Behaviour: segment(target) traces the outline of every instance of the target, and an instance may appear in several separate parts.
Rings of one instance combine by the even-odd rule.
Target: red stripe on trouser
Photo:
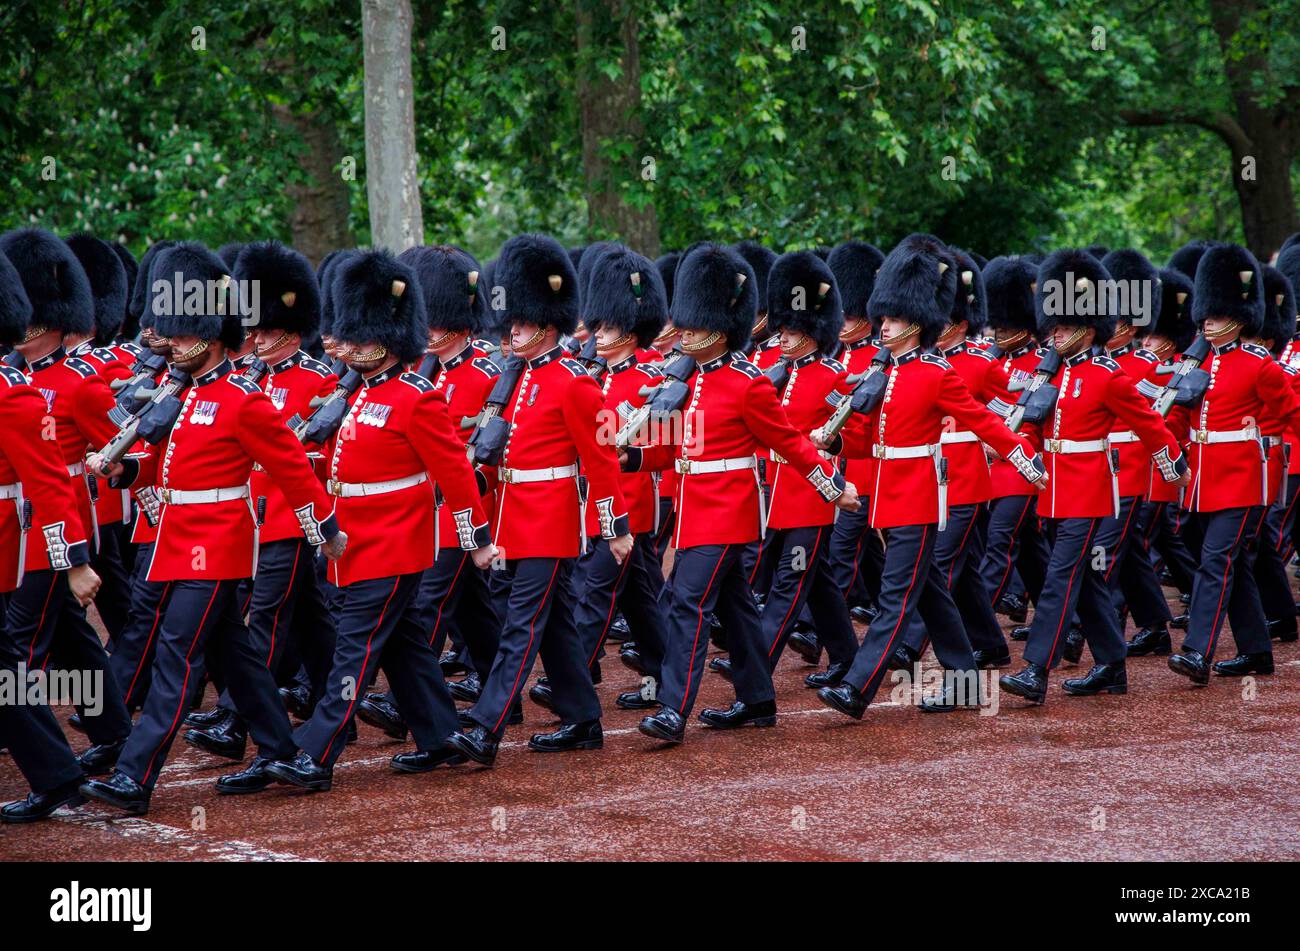
[[[860,569],[860,563],[862,547],[865,541],[867,532],[872,531],[868,525],[859,536],[853,560],[853,568],[850,580],[848,585],[844,591],[844,596],[847,600],[857,580]]]
[[[160,624],[162,613],[172,586],[172,582],[166,582],[155,612],[155,617],[135,672],[124,696],[124,700],[132,696],[140,675],[148,664],[150,648],[153,642]]]
[[[965,550],[970,534],[978,518],[978,507],[973,513],[958,548],[954,553],[954,557],[950,560],[950,565],[946,581],[946,585],[950,591],[952,590],[953,576],[958,555]]]
[[[274,655],[276,639],[280,614],[284,605],[288,601],[293,588],[297,570],[303,551],[303,547],[299,546],[289,581],[284,590],[283,596],[275,611],[271,632],[270,646],[266,660],[266,666],[270,669]],[[249,603],[251,603],[252,594],[250,590]]]
[[[171,725],[152,755],[141,780],[142,784],[148,783],[155,762],[168,738],[174,735],[186,706],[189,676],[192,669],[191,656],[205,626],[207,618],[222,584],[218,581],[213,588],[212,595],[197,627],[185,657],[185,674],[182,684],[177,707]]]
[[[446,602],[453,594],[466,562],[470,560],[468,554],[463,554],[461,560],[444,596],[439,602],[438,612],[431,630],[429,642],[430,646],[434,644],[441,622]]]
[[[754,566],[747,580],[748,584],[752,587],[760,567],[765,547],[766,538],[759,539],[759,545],[755,560]]]
[[[819,549],[822,535],[824,528],[819,527],[813,550],[814,554],[809,558],[809,562],[802,573],[793,599],[780,625],[776,630],[776,636],[769,647],[768,654],[769,660],[780,640],[781,633],[789,622],[795,607],[799,602],[799,597],[804,581],[815,566],[812,560]]]
[[[618,577],[615,581],[610,593],[610,606],[596,646],[588,661],[586,666],[591,667],[605,642],[615,611],[618,589],[630,565],[634,552],[629,552],[628,556],[624,558]]]
[[[1047,665],[1050,669],[1052,659],[1055,655],[1058,642],[1065,623],[1075,613],[1066,609],[1079,567],[1089,554],[1092,540],[1100,523],[1099,519],[1094,518],[1087,537],[1081,549],[1079,558],[1071,572],[1065,595],[1056,633],[1050,649]]]
[[[1105,580],[1109,582],[1112,573],[1117,563],[1118,554],[1130,532],[1132,522],[1138,506],[1136,500],[1130,507],[1130,512],[1115,546],[1116,550],[1114,556],[1110,558],[1110,562],[1104,576]]]
[[[530,623],[528,644],[521,658],[521,663],[509,695],[510,699],[506,704],[492,732],[498,734],[506,718],[513,703],[516,691],[520,688],[520,684],[527,662],[527,655],[531,650],[531,646],[535,637],[535,627],[537,619],[548,600],[558,572],[559,560],[556,560],[552,575],[545,593],[541,599]]]
[[[1003,579],[998,585],[993,594],[992,603],[995,608],[1002,596],[1011,576],[1015,544],[1018,537],[1030,504],[1030,497],[1024,497],[1024,506],[1015,526],[1009,537],[1007,560]]]
[[[1284,552],[1290,545],[1290,534],[1285,532],[1285,528],[1288,520],[1291,516],[1297,502],[1300,501],[1300,492],[1297,492],[1292,498],[1286,509],[1279,528],[1279,536],[1277,546],[1278,552]]]
[[[682,704],[680,712],[685,713],[687,699],[690,693],[690,685],[693,677],[694,661],[703,622],[703,606],[729,549],[730,545],[725,545],[697,607],[697,629],[693,642]]]
[[[919,545],[917,558],[914,564],[912,575],[899,612],[899,616],[889,637],[881,657],[863,687],[858,690],[860,694],[864,693],[867,685],[874,679],[880,668],[891,655],[894,643],[903,622],[907,615],[906,607],[917,578],[922,557],[925,551],[925,543],[928,536],[928,524],[923,529],[923,534]]]
[[[364,679],[369,657],[372,649],[373,638],[383,624],[388,608],[400,585],[401,576],[396,576],[393,590],[387,598],[375,626],[368,635],[365,652],[359,673],[354,683],[353,694],[344,717],[322,753],[319,762],[325,762],[328,757],[334,743],[352,717],[354,708],[358,698],[364,688]]]
[[[1221,580],[1221,589],[1215,616],[1211,628],[1207,651],[1207,657],[1213,655],[1218,633],[1219,619],[1222,613],[1228,575],[1232,568],[1232,551],[1236,549],[1240,541],[1245,525],[1251,510],[1247,509],[1244,515],[1236,537],[1225,561],[1225,567],[1223,576]]]
[[[39,639],[55,588],[59,579],[55,576],[52,581],[42,608],[40,617],[29,646],[29,654],[27,662],[28,668],[32,666],[36,644]],[[50,651],[47,651],[40,666],[42,670],[48,662]]]

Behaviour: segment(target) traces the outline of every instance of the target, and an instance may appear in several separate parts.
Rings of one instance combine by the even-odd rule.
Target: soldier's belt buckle
[[[498,476],[500,481],[505,484],[514,484],[513,474],[513,470],[504,467],[499,469]]]
[[[1045,451],[1051,453],[1061,453],[1062,441],[1058,439],[1049,439],[1045,440],[1044,447]]]
[[[874,458],[883,460],[888,458],[888,447],[882,444],[873,444],[872,449],[872,454]]]
[[[788,464],[787,460],[776,452],[771,452],[771,458],[773,462],[784,465]]]
[[[163,502],[170,504],[170,497],[171,493],[170,489],[162,488],[159,494]]]
[[[1202,444],[1208,444],[1209,431],[1202,429],[1195,430],[1195,441]]]
[[[327,492],[332,496],[341,498],[342,486],[339,481],[333,479],[329,479],[326,484]]]
[[[691,460],[684,458],[680,460],[679,471],[682,474],[692,474],[693,469],[693,465]]]

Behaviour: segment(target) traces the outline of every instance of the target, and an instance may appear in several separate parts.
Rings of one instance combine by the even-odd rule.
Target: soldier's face
[[[364,375],[375,372],[387,363],[393,362],[387,350],[377,342],[368,342],[364,343],[353,343],[342,358],[351,368]]]
[[[453,356],[463,349],[468,339],[468,331],[453,332],[437,329],[430,329],[428,343],[428,351],[440,357]]]
[[[539,355],[549,348],[548,344],[553,342],[552,335],[536,324],[515,321],[512,325],[510,343],[512,353],[526,359]]]
[[[629,335],[625,335],[620,330],[601,325],[596,332],[596,338],[598,350],[605,354],[614,349],[620,353],[625,350],[632,350],[635,346],[635,339]]]
[[[29,362],[39,359],[55,350],[62,342],[62,335],[56,330],[44,330],[16,344],[15,349]]]
[[[224,352],[218,343],[205,341],[196,336],[175,336],[170,338],[171,350],[171,362],[178,369],[192,374],[202,371],[210,362],[215,363]],[[221,349],[221,355],[216,354]]]
[[[1222,344],[1230,342],[1240,336],[1240,328],[1232,326],[1235,322],[1230,319],[1223,317],[1208,317],[1204,323],[1204,331],[1213,339],[1216,344]]]
[[[790,357],[802,356],[815,348],[815,340],[799,332],[785,327],[780,333],[780,347],[783,354]]]
[[[272,357],[282,353],[287,355],[295,352],[301,344],[301,337],[296,334],[288,334],[280,330],[259,329],[252,331],[251,339],[259,358]]]
[[[681,334],[681,341],[684,347],[689,348],[702,343],[712,336],[712,332],[692,329],[682,329]],[[720,336],[716,342],[708,349],[691,353],[698,361],[706,362],[722,354],[727,348],[726,338]]]
[[[1096,332],[1090,331],[1078,332],[1082,329],[1078,326],[1064,325],[1059,325],[1053,329],[1050,339],[1051,346],[1064,356],[1069,356],[1077,353],[1091,345]]]
[[[1174,342],[1167,337],[1163,337],[1159,334],[1147,334],[1142,340],[1142,345],[1155,354],[1162,357],[1167,353],[1174,349]]]
[[[1132,324],[1122,322],[1117,324],[1115,330],[1107,344],[1111,349],[1117,349],[1131,342],[1136,336],[1136,330]]]
[[[912,321],[895,317],[884,317],[881,324],[881,341],[887,346],[905,348],[909,348],[916,345],[918,336],[914,329]]]

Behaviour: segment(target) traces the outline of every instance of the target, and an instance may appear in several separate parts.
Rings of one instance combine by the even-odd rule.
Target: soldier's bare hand
[[[630,534],[624,534],[609,541],[609,548],[617,564],[621,565],[630,554],[633,547],[633,536]]]
[[[855,485],[850,482],[846,482],[845,488],[841,495],[837,498],[835,503],[838,508],[848,511],[856,512],[860,509],[861,505],[860,499]]]
[[[829,446],[829,442],[823,429],[819,428],[812,431],[809,435],[809,439],[818,449],[823,451],[827,450]]]
[[[1176,480],[1175,484],[1181,487],[1186,487],[1190,486],[1192,479],[1190,469],[1188,469]]]
[[[488,544],[473,551],[471,555],[473,561],[476,567],[482,570],[488,569],[499,555],[499,551],[494,544]]]
[[[1047,474],[1043,473],[1038,480],[1031,483],[1037,490],[1041,492],[1046,490],[1048,486],[1049,478]]]
[[[106,478],[114,478],[121,475],[125,467],[120,463],[108,463],[105,457],[99,453],[91,453],[87,457],[85,462],[87,469]]]
[[[82,607],[89,605],[98,592],[101,583],[101,579],[88,564],[73,567],[69,571],[69,585],[72,593]]]
[[[327,558],[334,560],[338,559],[345,551],[348,539],[346,533],[340,530],[337,534],[323,545],[322,549]]]

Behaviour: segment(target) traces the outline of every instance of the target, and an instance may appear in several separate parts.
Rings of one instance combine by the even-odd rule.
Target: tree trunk
[[[367,191],[373,247],[385,247],[396,253],[423,243],[423,226],[418,183],[413,110],[413,86],[411,70],[411,35],[412,15],[409,0],[362,0],[364,59],[366,158]]]
[[[296,115],[286,106],[278,104],[271,108],[281,126],[294,132],[301,138],[305,148],[299,156],[299,165],[309,180],[308,184],[288,186],[287,192],[295,203],[290,216],[292,245],[309,259],[314,267],[332,250],[351,247],[355,242],[349,226],[349,197],[347,187],[338,169],[343,156],[335,124],[321,111]]]
[[[633,0],[577,0],[576,13],[579,72],[577,84],[589,229],[594,236],[612,235],[652,259],[660,254],[659,228],[653,204],[639,210],[625,202],[617,186],[622,179],[602,153],[602,143],[632,142],[634,168],[627,170],[639,179],[643,173],[641,161],[643,129],[640,118],[640,73],[636,18]],[[602,36],[611,25],[617,26],[620,75],[614,80],[592,68],[603,47]]]

